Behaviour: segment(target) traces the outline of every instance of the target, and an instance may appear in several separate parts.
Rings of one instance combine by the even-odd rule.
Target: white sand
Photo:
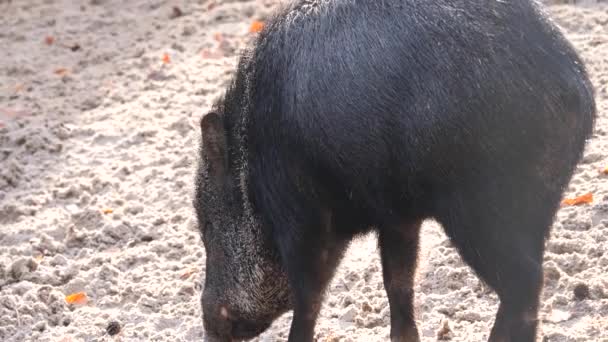
[[[251,37],[247,30],[254,19],[263,19],[278,1],[274,0],[229,1],[115,0],[32,0],[14,1],[0,0],[0,245],[0,341],[195,341],[203,337],[199,300],[205,255],[191,213],[192,175],[199,135],[197,122],[223,88],[235,66],[237,52]],[[542,307],[542,330],[547,341],[608,341],[608,253],[608,177],[598,172],[608,165],[608,120],[608,6],[600,4],[590,6],[554,5],[549,10],[583,55],[597,89],[599,120],[593,139],[566,195],[571,196],[591,191],[596,197],[592,205],[562,208],[558,216],[545,261],[547,278]],[[447,322],[451,331],[442,337],[454,341],[481,341],[487,338],[497,307],[496,296],[483,287],[450,246],[441,230],[431,222],[425,225],[416,299],[419,327],[424,341],[437,341],[437,331]],[[389,331],[388,307],[381,281],[380,264],[372,237],[353,244],[332,285],[316,329],[320,341],[387,341]],[[284,316],[259,341],[285,340],[290,315]],[[66,305],[64,295],[83,290],[90,297],[87,305]],[[576,301],[572,290],[581,283],[589,287],[589,298]],[[110,320],[120,321],[123,330],[115,337],[104,334]],[[184,15],[170,20],[173,5],[182,9]],[[171,62],[163,65],[162,54],[168,53]],[[54,36],[53,45],[45,44],[45,36]],[[69,50],[76,43],[80,50]]]

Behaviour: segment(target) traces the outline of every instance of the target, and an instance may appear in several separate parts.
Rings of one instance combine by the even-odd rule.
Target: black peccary
[[[207,255],[205,287],[202,299],[204,324],[208,341],[229,341],[253,338],[266,329],[281,313],[294,309],[289,341],[312,341],[323,293],[352,237],[372,231],[378,234],[385,286],[390,304],[392,341],[420,341],[413,315],[413,276],[416,265],[420,223],[429,217],[439,221],[467,264],[499,294],[500,305],[489,340],[496,342],[530,342],[535,341],[540,293],[543,281],[542,258],[546,239],[563,192],[572,175],[592,131],[596,112],[593,89],[578,54],[532,0],[313,0],[288,5],[269,21],[252,48],[242,55],[235,78],[221,100],[201,119],[202,143],[195,207]]]

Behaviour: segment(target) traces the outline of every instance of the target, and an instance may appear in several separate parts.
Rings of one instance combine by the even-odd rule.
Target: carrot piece
[[[258,33],[263,30],[264,26],[264,23],[260,21],[254,21],[251,25],[249,31],[251,33]]]
[[[78,292],[66,296],[65,299],[68,304],[85,304],[88,300],[87,296],[85,292]]]
[[[180,275],[180,279],[184,280],[185,279],[189,278],[190,276],[196,272],[196,270],[195,269],[191,269],[186,271]]]
[[[59,68],[54,70],[54,73],[60,76],[66,75],[68,73],[68,69],[64,68]]]
[[[593,194],[591,193],[586,193],[586,194],[573,198],[567,198],[562,201],[562,205],[566,205],[570,206],[584,204],[589,204],[593,202]]]

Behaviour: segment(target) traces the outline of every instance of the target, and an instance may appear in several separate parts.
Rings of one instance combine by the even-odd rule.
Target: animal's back
[[[311,177],[325,181],[331,189],[377,216],[391,212],[401,203],[421,202],[452,186],[499,175],[528,177],[535,172],[551,178],[551,187],[562,188],[568,180],[592,129],[595,110],[592,89],[585,71],[575,51],[550,22],[540,15],[536,5],[526,0],[502,1],[384,1],[335,0],[331,1],[306,1],[287,9],[270,23],[269,28],[261,37],[253,58],[256,67],[249,122],[252,132],[273,131],[250,139],[253,153],[274,154],[274,160],[296,165]],[[286,165],[277,169],[292,169]]]

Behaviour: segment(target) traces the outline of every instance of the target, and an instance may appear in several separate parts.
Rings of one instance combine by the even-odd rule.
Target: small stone
[[[599,153],[591,153],[583,157],[582,162],[583,163],[593,163],[598,161],[602,159],[603,155]]]
[[[175,215],[171,218],[171,223],[179,223],[183,221],[184,219],[183,215],[177,214]]]
[[[349,306],[355,302],[353,298],[348,294],[346,294],[342,299],[342,306],[345,308]]]
[[[46,328],[46,322],[44,321],[39,321],[33,326],[33,330],[36,330],[41,332],[45,330]]]
[[[575,299],[581,301],[589,298],[590,292],[589,286],[583,283],[578,283],[573,290],[574,295]]]
[[[453,334],[447,320],[443,320],[441,328],[437,331],[437,340],[443,340],[441,341],[447,340],[451,340],[453,335]]]
[[[128,214],[132,215],[136,215],[143,212],[144,211],[144,207],[141,205],[135,205],[125,208],[125,212]]]
[[[107,326],[106,329],[106,333],[111,336],[117,335],[121,330],[121,326],[119,322],[117,321],[110,321]]]
[[[21,258],[13,263],[11,266],[10,271],[11,276],[16,280],[20,280],[25,274],[32,272],[36,270],[38,265],[33,259],[25,258]]]
[[[362,311],[366,312],[370,312],[374,310],[373,309],[368,302],[364,302],[361,306]]]
[[[192,296],[195,294],[195,290],[193,286],[189,285],[185,285],[187,286],[182,286],[178,292],[179,295]]]
[[[175,19],[180,17],[183,16],[183,11],[177,6],[173,6],[171,13],[169,16],[169,19]]]
[[[153,222],[154,227],[155,226],[159,226],[165,223],[166,223],[166,222],[165,218],[161,217],[156,218]]]
[[[346,309],[344,313],[340,316],[340,320],[344,322],[354,322],[354,320],[356,315],[356,311],[351,305],[350,307]]]
[[[152,235],[146,234],[147,235],[142,235],[140,239],[143,242],[150,242],[154,240],[154,237]]]
[[[462,321],[474,322],[481,321],[482,319],[481,315],[477,312],[473,311],[465,311],[463,312],[459,312],[457,316],[458,319]]]
[[[67,259],[62,255],[61,254],[57,254],[51,259],[50,264],[52,266],[64,265],[67,263]]]
[[[81,109],[86,110],[91,110],[96,108],[100,106],[101,104],[101,99],[96,97],[91,97],[93,98],[88,98],[84,100],[81,104]]]

